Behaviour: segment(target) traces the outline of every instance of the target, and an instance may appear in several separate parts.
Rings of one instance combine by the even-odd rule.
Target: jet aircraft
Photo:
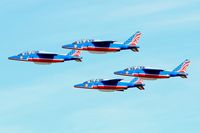
[[[115,91],[123,91],[128,89],[129,88],[136,87],[141,90],[144,90],[144,84],[142,80],[143,79],[138,78],[134,78],[132,81],[128,82],[124,82],[120,81],[124,79],[113,79],[107,80],[101,79],[91,80],[84,82],[80,84],[75,85],[74,87],[77,88],[94,89],[98,89],[97,90],[108,92]]]
[[[123,70],[115,72],[113,73],[117,75],[131,76],[135,77],[139,77],[143,79],[150,80],[163,79],[172,77],[176,77],[187,78],[188,73],[186,73],[186,70],[190,63],[190,61],[188,60],[186,60],[177,67],[174,70],[170,71],[165,70],[161,69],[158,69],[150,68],[142,66],[136,67],[127,68]]]
[[[71,51],[67,54],[60,54],[48,52],[40,51],[32,51],[24,52],[14,56],[9,57],[8,59],[12,60],[21,61],[32,62],[36,64],[47,64],[58,63],[71,60],[74,60],[78,62],[81,62],[82,57],[80,57],[80,51],[78,50],[73,50]]]
[[[118,52],[122,50],[127,50],[131,49],[132,51],[137,52],[139,51],[139,46],[137,46],[137,44],[141,36],[141,32],[138,31],[133,35],[126,41],[123,43],[118,42],[111,40],[93,40],[95,39],[82,40],[76,41],[71,44],[63,45],[62,48],[67,49],[82,50],[87,51],[93,53],[103,53],[114,52]]]

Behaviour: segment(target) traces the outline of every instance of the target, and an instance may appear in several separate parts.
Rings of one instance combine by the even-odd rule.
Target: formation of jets
[[[188,73],[186,73],[186,70],[189,65],[190,61],[188,60],[186,60],[178,66],[173,70],[171,71],[167,71],[162,69],[148,68],[150,67],[140,66],[127,68],[123,70],[114,72],[114,74],[119,75],[127,76],[131,76],[135,78],[132,81],[128,82],[122,82],[123,79],[119,79],[103,80],[104,79],[98,80],[90,80],[80,84],[75,85],[74,87],[77,88],[93,89],[97,89],[101,91],[123,91],[129,88],[136,87],[141,90],[144,90],[144,85],[143,80],[150,80],[163,79],[172,77],[176,77],[187,78]]]
[[[32,62],[36,64],[46,64],[59,63],[72,60],[79,62],[82,62],[81,51],[87,51],[93,53],[103,53],[118,52],[122,50],[131,50],[134,52],[139,52],[139,46],[137,45],[139,40],[141,36],[141,32],[138,31],[127,40],[123,43],[118,42],[111,40],[98,40],[92,39],[82,40],[76,41],[70,44],[64,45],[63,44],[62,48],[67,49],[73,49],[67,54],[61,54],[49,52],[39,51],[31,51],[25,52],[9,57],[7,59],[19,61]],[[144,85],[143,80],[149,80],[164,79],[172,77],[176,77],[187,78],[188,74],[186,71],[190,63],[191,62],[187,59],[178,66],[173,70],[171,71],[160,69],[153,68],[142,66],[136,66],[127,68],[113,73],[117,75],[128,76],[134,77],[130,82],[126,82],[122,81],[124,79],[99,79],[86,81],[82,83],[73,86],[76,88],[93,89],[94,89],[107,92],[114,91],[122,91],[135,87],[141,90],[144,90]]]

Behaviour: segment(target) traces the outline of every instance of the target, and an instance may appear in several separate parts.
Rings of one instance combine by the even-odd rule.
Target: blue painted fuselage
[[[95,53],[101,53],[114,52],[118,52],[122,50],[128,50],[132,49],[131,50],[135,49],[135,50],[139,48],[139,46],[134,46],[126,45],[122,43],[116,43],[113,41],[106,41],[104,42],[88,42],[76,44],[70,44],[62,46],[62,48],[68,49],[83,50]]]
[[[144,84],[141,81],[137,83],[135,82],[121,82],[122,79],[113,79],[111,80],[91,80],[84,82],[80,84],[75,85],[74,87],[77,88],[93,89],[95,89],[103,91],[121,91],[125,90],[129,88],[136,87],[140,87],[140,89],[143,89]],[[134,79],[135,81],[137,80],[135,79]]]
[[[72,60],[81,61],[81,57],[77,56],[66,55],[62,54],[51,53],[43,52],[44,53],[37,51],[33,51],[35,52],[27,52],[21,53],[17,55],[9,57],[8,59],[13,60],[22,61],[33,62],[39,64],[47,64],[56,63]]]
[[[167,78],[180,76],[181,77],[185,77],[189,74],[175,71],[168,71],[160,69],[154,69],[150,68],[152,69],[147,68],[135,69],[127,68],[127,69],[115,72],[114,73],[114,74],[126,76],[140,77],[140,78],[148,80],[163,79]]]

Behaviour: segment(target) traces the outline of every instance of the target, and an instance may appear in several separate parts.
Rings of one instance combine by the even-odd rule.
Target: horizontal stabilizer
[[[183,78],[187,78],[187,76],[185,75],[183,75],[179,77]]]
[[[74,61],[81,62],[82,62],[82,59],[80,58],[78,58]]]
[[[144,86],[138,86],[137,88],[140,90],[145,90]]]
[[[132,48],[131,50],[134,52],[139,52],[139,49],[137,48]]]

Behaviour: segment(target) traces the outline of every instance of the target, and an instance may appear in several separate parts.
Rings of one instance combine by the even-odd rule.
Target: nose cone
[[[17,56],[11,56],[7,58],[10,60],[19,60],[19,57]]]
[[[74,85],[74,88],[85,88],[84,85],[85,84],[78,84]]]
[[[75,47],[75,45],[73,44],[66,44],[68,45],[63,45],[62,48],[67,49],[74,49]]]
[[[125,71],[118,71],[114,72],[114,74],[119,75],[125,75]]]

